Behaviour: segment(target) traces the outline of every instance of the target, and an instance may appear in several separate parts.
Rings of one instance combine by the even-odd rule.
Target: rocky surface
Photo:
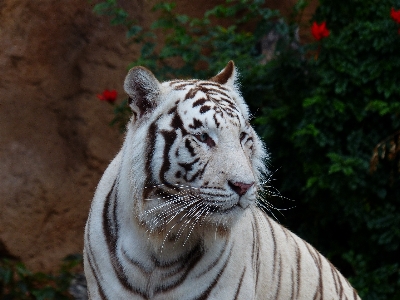
[[[122,84],[128,63],[136,56],[135,50],[126,43],[124,30],[120,27],[110,27],[107,19],[96,17],[92,12],[91,4],[86,0],[71,0],[67,1],[49,0],[36,1],[26,0],[3,0],[0,4],[0,39],[2,43],[0,50],[0,67],[1,71],[0,90],[0,240],[2,254],[16,257],[23,260],[30,268],[44,270],[57,268],[62,258],[68,254],[82,251],[82,234],[90,203],[96,185],[104,169],[120,147],[121,137],[117,130],[107,126],[113,115],[108,105],[97,100],[95,95],[106,88],[118,90],[123,98]]]

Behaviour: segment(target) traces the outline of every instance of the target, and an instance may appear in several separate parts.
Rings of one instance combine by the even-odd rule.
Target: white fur
[[[257,193],[262,189],[262,177],[266,172],[264,163],[267,156],[263,144],[248,123],[248,109],[235,84],[236,72],[234,68],[227,82],[219,86],[207,81],[175,81],[159,83],[149,71],[142,68],[130,71],[125,82],[125,89],[133,100],[131,106],[140,116],[129,123],[125,140],[121,150],[106,170],[98,186],[87,223],[85,233],[84,261],[90,299],[197,299],[201,296],[213,299],[359,299],[354,290],[343,276],[311,246],[272,220],[256,206]],[[163,188],[165,193],[173,191],[162,186],[163,181],[177,186],[180,192],[170,198],[182,197],[185,201],[179,202],[178,208],[183,206],[191,197],[195,198],[193,206],[173,213],[167,211],[173,207],[169,199],[156,198],[157,188],[149,195],[150,199],[143,199],[143,190],[154,189],[145,182],[149,166],[156,175],[154,179]],[[216,115],[215,110],[226,102],[221,101],[226,95],[235,102],[239,112],[233,117]],[[176,174],[183,172],[182,165],[193,164],[193,168],[184,174],[190,178],[207,163],[203,175],[188,183]],[[228,182],[256,183],[240,196],[230,189]],[[205,97],[213,98],[208,103],[217,107],[200,115],[195,103]],[[193,98],[183,99],[198,86],[222,91],[219,93],[195,92]],[[226,212],[207,210],[207,201],[217,205],[219,209],[233,209]],[[199,135],[206,132],[215,145],[199,141]],[[176,115],[180,116],[184,127],[172,128]],[[198,129],[190,127],[195,117],[205,125]],[[168,158],[172,164],[165,167],[165,156],[163,149],[169,146]],[[144,109],[135,103],[149,100],[149,108]],[[153,140],[149,141],[149,132],[154,128],[158,130]],[[253,139],[238,139],[243,132]],[[211,189],[215,195],[211,198],[205,196]],[[170,141],[166,138],[167,134],[176,134]],[[190,147],[194,147],[197,156],[192,156]],[[154,145],[154,150],[149,149],[149,145]],[[172,219],[167,222],[169,212]],[[192,162],[198,155],[199,161]],[[166,171],[160,176],[163,167]]]

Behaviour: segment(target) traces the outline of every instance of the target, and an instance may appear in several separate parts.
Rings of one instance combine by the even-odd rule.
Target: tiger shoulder
[[[232,60],[220,73],[208,80],[173,80],[160,83],[150,71],[142,67],[135,67],[130,70],[124,83],[132,113],[122,148],[106,170],[97,188],[86,225],[84,239],[84,265],[90,299],[227,299],[285,299],[360,299],[356,291],[336,268],[308,243],[274,221],[259,208],[260,194],[267,183],[268,173],[265,163],[268,157],[265,147],[249,122],[249,110],[237,86],[237,72]]]

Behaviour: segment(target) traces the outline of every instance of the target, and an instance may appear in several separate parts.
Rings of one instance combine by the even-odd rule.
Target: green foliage
[[[312,125],[322,133],[314,136],[303,136],[303,140],[293,140],[294,144],[300,152],[299,162],[311,157],[322,169],[313,168],[307,169],[303,168],[306,177],[318,178],[313,185],[304,190],[302,198],[311,204],[306,210],[310,218],[314,218],[316,227],[325,228],[325,232],[303,225],[299,229],[305,236],[314,231],[312,240],[319,244],[332,258],[336,257],[343,267],[352,270],[350,279],[360,290],[363,299],[398,299],[400,284],[400,267],[398,256],[400,237],[400,179],[398,166],[393,169],[393,163],[381,164],[373,174],[368,172],[373,147],[384,138],[400,128],[399,110],[400,100],[400,80],[399,65],[400,37],[397,30],[398,26],[390,17],[390,8],[396,4],[392,1],[357,1],[352,4],[342,1],[322,1],[316,13],[315,20],[327,20],[327,25],[331,30],[331,36],[322,42],[318,60],[310,62],[312,69],[318,76],[311,93],[311,98],[316,98],[320,100],[305,107],[303,119],[299,124],[299,130]],[[348,232],[342,236],[347,238],[327,240],[325,233],[331,231],[333,236],[341,236],[344,229]],[[317,199],[323,199],[323,203],[317,204]],[[340,247],[334,245],[340,242]]]
[[[186,15],[179,15],[174,12],[174,4],[160,3],[155,6],[153,10],[160,13],[161,17],[153,23],[151,29],[161,31],[165,37],[165,44],[159,52],[156,46],[160,39],[157,35],[149,35],[142,48],[141,57],[133,64],[146,66],[153,71],[159,79],[181,78],[206,78],[212,76],[224,67],[230,59],[237,61],[241,69],[250,71],[248,66],[255,60],[259,60],[262,56],[252,55],[256,53],[255,45],[266,30],[266,25],[272,28],[273,24],[267,21],[278,16],[278,12],[260,6],[261,1],[253,1],[249,5],[248,1],[229,1],[228,5],[219,5],[206,12],[202,19],[192,18]],[[245,25],[250,20],[265,20],[246,29]],[[236,18],[233,24],[229,20],[239,15],[243,11],[247,11],[240,18]],[[220,25],[221,20],[228,21],[229,25],[225,26]]]
[[[125,131],[126,125],[129,120],[131,115],[131,111],[128,107],[128,100],[126,99],[121,102],[121,103],[117,104],[113,103],[112,104],[114,107],[114,117],[112,121],[110,123],[111,126],[118,126],[120,132],[122,133]]]
[[[98,14],[107,16],[111,17],[110,23],[113,25],[125,25],[127,28],[127,37],[130,38],[137,36],[141,37],[139,36],[142,30],[141,26],[137,25],[136,21],[129,18],[129,14],[123,9],[118,5],[117,0],[107,0],[100,3],[95,4],[93,11]]]
[[[289,19],[285,21],[278,13],[265,7],[263,1],[227,0],[225,4],[216,6],[199,19],[174,13],[174,4],[161,3],[154,8],[161,16],[141,40],[143,46],[140,58],[131,65],[145,65],[161,79],[178,78],[209,78],[219,71],[230,59],[234,60],[241,73],[241,90],[254,115],[253,124],[266,143],[271,154],[270,170],[275,171],[273,184],[284,196],[295,200],[296,208],[288,211],[281,222],[315,246],[335,264],[350,280],[358,290],[363,299],[400,299],[400,264],[398,256],[400,244],[400,71],[400,44],[399,25],[390,18],[390,7],[400,8],[400,0],[336,1],[321,0],[313,20],[319,22],[326,21],[330,36],[310,45],[301,45],[296,39],[296,22],[307,2],[298,1]],[[273,59],[267,59],[265,49],[260,48],[260,41],[271,31],[278,37],[272,49]],[[275,206],[284,208],[292,205],[280,197],[268,199]],[[165,37],[160,45],[159,32]]]
[[[68,291],[71,281],[74,277],[73,268],[82,263],[82,257],[79,255],[70,255],[64,259],[61,269],[58,275],[46,274],[41,272],[33,273],[26,268],[23,263],[1,258],[0,263],[0,299],[7,300],[48,300],[55,299],[59,300],[66,299],[73,299]]]

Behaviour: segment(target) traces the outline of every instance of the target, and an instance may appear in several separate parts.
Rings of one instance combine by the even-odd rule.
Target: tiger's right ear
[[[157,101],[160,94],[160,84],[151,71],[143,67],[139,66],[137,67],[133,67],[128,73],[125,79],[124,84],[124,88],[125,92],[129,95],[129,105],[138,119],[145,114],[150,111],[157,105]]]

